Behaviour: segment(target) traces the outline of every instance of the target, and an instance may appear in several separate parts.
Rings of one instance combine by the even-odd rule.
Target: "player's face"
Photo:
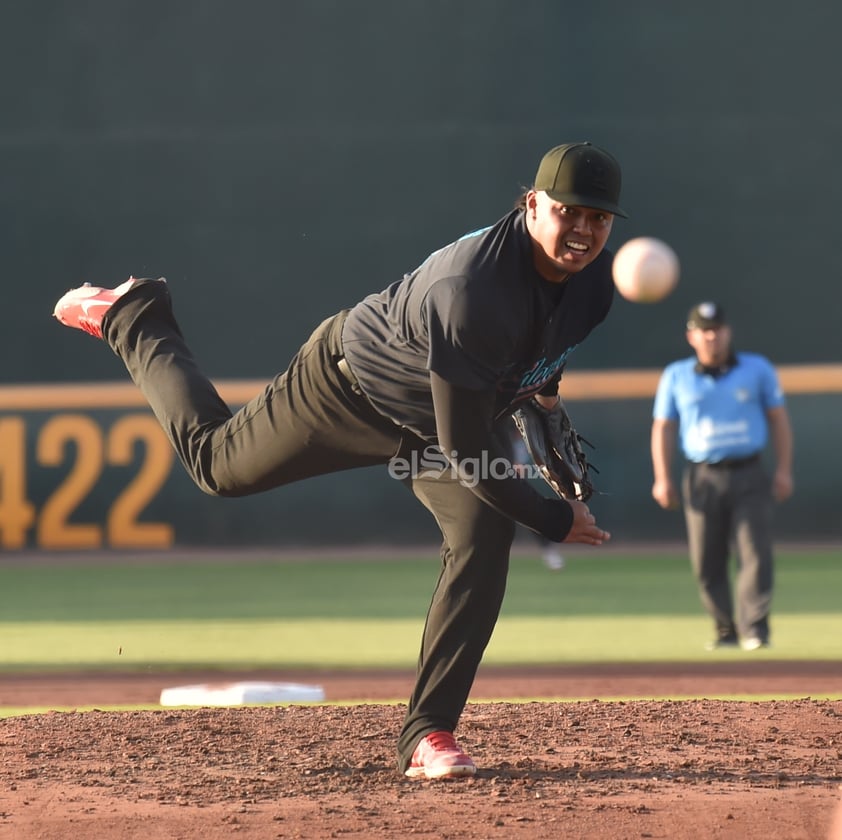
[[[527,227],[534,243],[536,268],[545,279],[555,282],[563,280],[566,275],[580,271],[596,259],[605,246],[613,224],[613,215],[604,211],[580,206],[565,205],[550,198],[546,192],[529,191],[526,200],[526,213]]]
[[[695,328],[687,330],[687,341],[696,353],[698,360],[704,365],[714,367],[724,364],[730,355],[731,335],[731,329],[726,324],[707,329]]]

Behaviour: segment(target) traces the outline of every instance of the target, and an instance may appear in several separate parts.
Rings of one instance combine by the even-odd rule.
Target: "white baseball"
[[[622,296],[628,300],[639,303],[653,303],[661,300],[671,293],[677,284],[680,271],[679,260],[674,250],[663,241],[652,237],[639,237],[628,241],[616,252],[613,263],[612,272],[615,285]]]

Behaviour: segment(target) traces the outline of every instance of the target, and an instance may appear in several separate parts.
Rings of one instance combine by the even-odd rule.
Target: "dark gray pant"
[[[416,460],[427,444],[378,413],[341,374],[335,364],[342,355],[341,334],[344,312],[323,322],[294,357],[286,371],[275,378],[261,393],[233,415],[210,381],[201,373],[175,321],[166,284],[152,281],[136,286],[110,309],[102,325],[105,339],[120,357],[145,396],[191,478],[206,493],[222,496],[243,496],[264,491],[305,478],[357,467],[388,463],[394,455]],[[404,770],[419,739],[432,730],[455,730],[501,608],[515,524],[483,503],[448,472],[410,478],[411,489],[434,516],[443,534],[441,571],[424,627],[416,681],[398,744],[398,766]]]
[[[732,636],[756,636],[763,640],[769,638],[769,617],[773,587],[773,549],[771,533],[772,500],[768,475],[759,459],[748,464],[731,467],[689,463],[684,473],[682,488],[691,564],[699,589],[702,604],[715,623],[717,635],[721,638]],[[729,573],[729,563],[732,544],[736,549],[738,567],[735,612]]]

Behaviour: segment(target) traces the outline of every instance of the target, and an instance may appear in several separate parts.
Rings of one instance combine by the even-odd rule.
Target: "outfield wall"
[[[164,550],[179,546],[212,545],[294,545],[324,543],[423,541],[436,538],[430,519],[399,482],[389,478],[386,468],[374,468],[314,479],[247,499],[216,499],[204,495],[186,478],[165,436],[137,388],[130,383],[81,383],[73,385],[0,386],[0,550],[69,550],[132,549]],[[599,496],[590,504],[602,524],[623,540],[675,540],[684,534],[681,517],[660,510],[649,497],[651,478],[648,443],[652,400],[659,370],[569,372],[562,391],[578,426],[598,447],[591,457],[598,468]],[[795,498],[782,507],[777,526],[781,538],[809,540],[832,539],[838,535],[838,486],[825,468],[823,452],[832,448],[828,426],[814,419],[829,416],[842,405],[842,365],[785,366],[780,371],[794,425],[810,442],[797,457]],[[240,404],[261,390],[263,383],[252,381],[219,381],[220,394],[232,405]]]
[[[790,393],[796,440],[796,497],[783,508],[778,524],[785,536],[842,539],[838,516],[840,464],[834,433],[838,413],[842,252],[836,246],[842,178],[842,121],[838,106],[842,5],[805,7],[779,0],[692,4],[486,0],[250,2],[130,0],[6,4],[0,33],[0,171],[0,249],[4,268],[0,366],[3,485],[0,511],[4,543],[57,544],[296,542],[312,539],[436,538],[425,513],[379,471],[315,480],[256,499],[223,501],[201,497],[160,453],[156,472],[139,472],[157,434],[129,386],[121,362],[90,337],[60,328],[49,316],[63,290],[85,281],[114,286],[128,276],[167,276],[180,323],[203,369],[217,381],[246,384],[235,402],[280,371],[320,320],[397,280],[439,246],[500,217],[532,178],[540,155],[555,143],[587,139],[613,150],[624,167],[623,203],[631,218],[615,222],[610,247],[638,235],[659,235],[675,248],[683,264],[680,285],[666,301],[650,307],[617,300],[607,320],[570,358],[568,382],[602,383],[619,366],[643,372],[650,390],[655,370],[688,352],[684,337],[685,312],[700,299],[717,298],[730,313],[738,349],[762,353],[783,369],[824,367],[831,386]],[[676,517],[653,510],[648,494],[648,398],[625,370],[604,397],[582,395],[575,418],[596,440],[607,493],[596,502],[617,535],[680,535]],[[81,382],[105,388],[118,403],[80,406]],[[41,387],[60,401],[37,408],[30,385]],[[67,478],[74,458],[89,469]]]

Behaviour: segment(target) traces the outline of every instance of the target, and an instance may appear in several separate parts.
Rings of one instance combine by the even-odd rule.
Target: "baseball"
[[[680,270],[679,260],[674,250],[661,240],[650,237],[639,237],[626,242],[615,254],[612,270],[615,286],[623,297],[630,301],[641,303],[653,303],[661,300],[671,293],[677,284]]]

